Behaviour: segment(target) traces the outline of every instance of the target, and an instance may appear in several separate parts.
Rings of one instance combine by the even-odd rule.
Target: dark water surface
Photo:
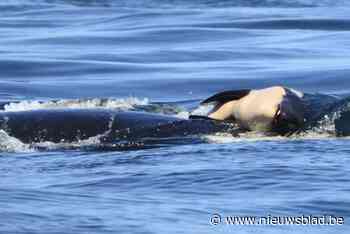
[[[234,1],[188,0],[133,0],[129,1],[105,0],[5,0],[0,2],[0,101],[21,101],[6,107],[5,111],[31,110],[41,108],[94,108],[98,107],[127,110],[137,107],[148,111],[184,116],[203,98],[226,89],[257,88],[272,85],[284,85],[307,92],[317,92],[340,96],[350,95],[350,3],[340,0],[242,0]],[[329,137],[317,132],[302,138],[263,138],[251,135],[241,140],[226,136],[205,136],[207,142],[140,150],[100,152],[85,150],[83,146],[93,144],[93,140],[72,145],[41,143],[51,151],[41,152],[8,136],[5,132],[0,132],[0,214],[0,233],[224,233],[348,233],[350,217],[350,150],[349,139]],[[269,216],[331,215],[345,218],[345,224],[328,226],[304,225],[210,225],[209,220],[213,213],[228,215]],[[47,102],[53,99],[59,103]]]

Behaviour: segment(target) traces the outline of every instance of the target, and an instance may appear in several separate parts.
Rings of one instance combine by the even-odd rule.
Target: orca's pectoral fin
[[[241,90],[234,90],[221,92],[214,95],[208,98],[201,102],[201,104],[206,104],[214,102],[221,104],[234,100],[236,100],[240,99],[245,96],[248,95],[251,90],[247,89],[243,89]]]

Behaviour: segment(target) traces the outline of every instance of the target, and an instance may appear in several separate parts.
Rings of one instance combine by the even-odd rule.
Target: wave
[[[258,21],[254,20],[229,23],[211,23],[201,24],[195,25],[200,27],[215,28],[231,28],[254,29],[259,29],[282,30],[289,30],[293,29],[304,30],[311,30],[334,31],[350,31],[350,20],[332,19],[280,19],[278,20],[260,20]]]
[[[175,7],[182,8],[191,8],[195,7],[199,8],[208,7],[222,8],[227,7],[309,7],[332,6],[342,6],[347,5],[347,1],[343,0],[223,0],[219,1],[213,0],[146,0],[77,0],[30,0],[32,1],[24,0],[3,0],[0,5],[36,5],[40,4],[45,5],[60,4],[84,7],[116,7],[139,8],[171,8]]]

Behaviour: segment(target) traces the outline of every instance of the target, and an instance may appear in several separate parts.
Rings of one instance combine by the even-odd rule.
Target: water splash
[[[30,145],[22,143],[21,141],[14,137],[9,136],[4,130],[0,130],[0,151],[3,152],[32,152],[34,151],[31,147]]]
[[[149,102],[147,98],[141,99],[134,97],[128,97],[130,98],[112,99],[101,99],[97,98],[91,99],[64,100],[50,101],[43,102],[39,101],[23,101],[15,103],[10,103],[4,106],[4,112],[17,111],[25,111],[43,109],[85,109],[102,108],[106,109],[129,110],[133,109],[137,106],[147,105]]]

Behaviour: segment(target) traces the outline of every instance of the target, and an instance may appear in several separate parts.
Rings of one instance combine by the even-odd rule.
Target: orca
[[[214,133],[221,131],[229,131],[232,125],[204,118],[193,120],[187,120],[165,115],[142,112],[130,111],[118,111],[102,109],[44,109],[42,110],[37,110],[10,112],[0,112],[0,128],[7,132],[7,134],[18,139],[24,143],[32,143],[49,141],[54,143],[65,142],[75,142],[97,136],[103,142],[110,142],[122,140],[138,140],[146,138],[153,138],[180,137],[193,135]]]
[[[208,98],[201,102],[201,105],[212,103],[215,103],[215,107],[208,116],[209,118],[217,120],[232,121],[238,123],[241,128],[250,131],[274,132],[282,135],[289,134],[299,129],[304,125],[305,121],[304,115],[306,106],[302,99],[303,97],[303,93],[281,86],[268,87],[268,88],[252,90],[248,89],[224,91],[216,94]]]
[[[304,94],[286,87],[276,86],[257,90],[239,90],[227,91],[216,94],[201,102],[201,104],[216,103],[214,109],[206,116],[191,115],[189,119],[183,119],[167,115],[157,114],[141,111],[125,111],[101,108],[87,109],[44,109],[20,111],[0,111],[0,129],[4,130],[8,135],[16,138],[24,143],[33,144],[42,142],[67,143],[80,141],[95,137],[103,144],[126,142],[145,142],[150,140],[152,144],[162,139],[176,138],[180,140],[208,134],[222,133],[228,133],[234,136],[240,136],[240,133],[248,131],[260,131],[287,136],[298,131],[311,129],[319,124],[319,120],[332,113],[341,113],[340,118],[335,119],[335,134],[339,136],[350,136],[350,131],[347,124],[350,116],[347,112],[350,99],[340,100],[329,95],[318,95]]]

